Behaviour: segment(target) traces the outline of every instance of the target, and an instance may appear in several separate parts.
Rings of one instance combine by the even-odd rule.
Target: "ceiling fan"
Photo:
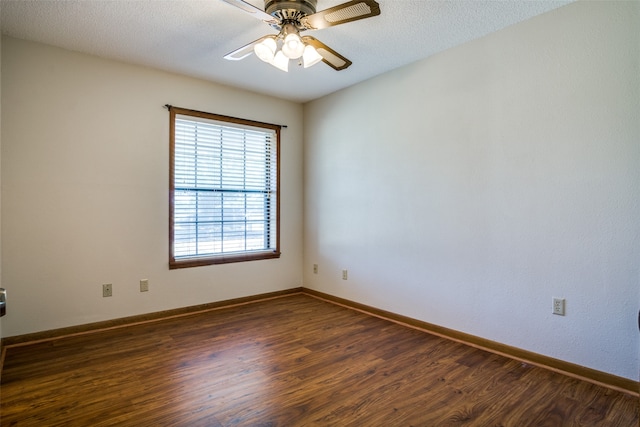
[[[228,60],[242,60],[254,52],[261,60],[287,72],[290,59],[299,60],[299,64],[307,68],[321,61],[338,71],[343,70],[352,65],[351,61],[312,36],[299,36],[302,31],[321,29],[379,15],[380,11],[379,4],[373,0],[354,0],[317,12],[316,8],[317,0],[265,0],[265,6],[264,11],[243,0],[221,0],[236,7],[262,21],[280,32],[276,35],[267,35],[231,52],[223,57]]]

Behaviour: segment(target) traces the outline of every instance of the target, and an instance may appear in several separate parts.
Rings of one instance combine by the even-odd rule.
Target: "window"
[[[170,106],[170,268],[177,268],[279,257],[279,148],[280,126],[178,108]]]

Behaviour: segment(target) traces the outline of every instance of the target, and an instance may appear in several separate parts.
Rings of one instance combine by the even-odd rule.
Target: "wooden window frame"
[[[280,249],[280,166],[281,162],[280,149],[281,126],[272,124],[210,113],[171,106],[167,106],[170,113],[170,144],[169,203],[169,268],[173,269],[258,260],[279,258],[281,254]],[[235,125],[273,131],[275,135],[275,148],[276,158],[275,177],[276,181],[275,190],[275,236],[271,236],[270,239],[275,239],[275,247],[271,249],[247,251],[241,251],[229,253],[212,254],[203,256],[181,257],[176,258],[174,245],[175,241],[175,194],[176,190],[175,181],[175,163],[176,159],[175,148],[176,138],[175,129],[176,115],[192,117],[196,120],[203,119],[227,123],[231,126]]]

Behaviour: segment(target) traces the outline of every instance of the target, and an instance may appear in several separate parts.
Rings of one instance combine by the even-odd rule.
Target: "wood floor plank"
[[[636,427],[639,421],[639,403],[636,397],[562,375],[406,327],[301,294],[98,332],[7,348],[1,381],[0,423],[5,426],[346,426],[597,426]]]

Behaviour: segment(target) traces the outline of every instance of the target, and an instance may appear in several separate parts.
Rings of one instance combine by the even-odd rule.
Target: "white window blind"
[[[221,257],[267,253],[274,254],[278,252],[277,223],[277,195],[278,164],[277,134],[274,129],[258,127],[181,114],[176,114],[174,119],[172,231],[172,257],[174,262],[210,257]]]

